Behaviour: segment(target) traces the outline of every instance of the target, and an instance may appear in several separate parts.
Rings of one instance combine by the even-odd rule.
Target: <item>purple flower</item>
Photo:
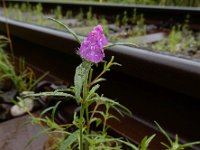
[[[94,63],[98,63],[102,61],[105,56],[103,47],[108,44],[108,42],[104,34],[103,33],[103,29],[101,25],[99,25],[95,27],[94,28],[90,33],[89,31],[87,38],[81,43],[80,52],[80,56],[85,59],[89,61]]]

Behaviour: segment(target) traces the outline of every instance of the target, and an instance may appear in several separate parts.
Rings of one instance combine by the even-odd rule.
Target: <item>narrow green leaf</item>
[[[103,78],[100,78],[96,80],[93,82],[93,85],[98,83],[101,82],[105,81],[107,79]]]
[[[96,127],[98,127],[102,122],[102,120],[101,119],[97,119],[96,122]]]
[[[53,110],[54,106],[50,106],[52,107],[49,107],[43,110],[40,114],[40,116],[42,116],[49,111]]]
[[[90,90],[88,95],[86,99],[87,100],[88,100],[95,94],[96,90],[98,90],[100,86],[98,83],[97,85],[93,86],[91,90]]]
[[[164,129],[155,121],[154,121],[157,126],[160,130],[165,136],[168,140],[170,143],[172,147],[173,143],[171,139]]]
[[[72,144],[77,140],[78,140],[79,130],[77,130],[71,134],[66,138],[68,139],[65,139],[62,143],[62,144],[59,149],[60,150],[65,150]]]
[[[74,98],[74,96],[70,94],[67,93],[54,91],[55,92],[44,92],[32,94],[28,94],[24,96],[27,97],[31,97],[44,96],[52,96],[65,97],[69,97]]]
[[[124,141],[119,139],[115,139],[115,140],[128,146],[131,148],[133,149],[131,150],[138,150],[138,148],[136,146],[129,142]]]
[[[124,110],[130,114],[131,114],[131,111],[129,109],[115,101],[106,97],[101,97],[101,101],[102,100],[106,102],[108,102],[119,107],[120,108]]]
[[[31,90],[43,79],[50,73],[48,72],[45,73],[41,76],[35,81],[33,83],[29,88],[29,90]]]
[[[54,122],[54,121],[56,110],[61,102],[60,100],[59,102],[57,102],[55,106],[54,105],[53,110],[51,116],[52,121]]]
[[[108,119],[114,119],[118,121],[120,121],[120,119],[115,116],[110,114],[108,117]]]
[[[114,106],[111,106],[114,110],[118,112],[123,118],[124,116],[124,115],[120,109],[113,105]]]
[[[81,44],[81,40],[76,33],[63,23],[53,18],[49,17],[47,18],[57,23],[62,26],[69,32],[72,34],[79,44]]]
[[[162,142],[161,143],[162,145],[169,149],[171,149],[169,148],[171,147],[166,144]]]
[[[90,121],[90,124],[94,122],[96,122],[96,127],[98,127],[102,122],[103,121],[99,118],[94,117],[94,119],[93,117]]]
[[[92,65],[88,62],[85,61],[83,62],[76,68],[74,80],[75,96],[77,103],[79,103],[80,102],[82,89],[84,84],[86,84],[88,79],[89,73],[91,66]]]
[[[141,143],[141,150],[147,150],[150,143],[156,135],[154,134],[148,138],[147,136],[144,137]]]
[[[181,145],[180,148],[192,147],[194,145],[200,144],[200,141],[194,141],[196,142],[192,142]]]
[[[114,46],[121,45],[126,46],[130,46],[139,47],[135,44],[131,43],[114,43],[104,46],[104,49],[107,49]]]

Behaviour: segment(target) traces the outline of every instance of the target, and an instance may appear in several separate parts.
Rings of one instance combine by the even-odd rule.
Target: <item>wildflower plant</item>
[[[33,70],[25,65],[25,60],[21,58],[20,57],[19,62],[18,71],[16,71],[14,64],[14,60],[12,60],[9,56],[3,49],[9,41],[8,39],[2,36],[0,36],[0,83],[4,81],[5,80],[11,80],[18,92],[29,91],[34,90],[34,88],[37,84],[40,81],[49,73],[46,73],[40,77],[38,79],[36,76]]]
[[[111,57],[110,62],[104,61],[105,54],[105,50],[109,47],[116,45],[129,45],[129,43],[121,43],[109,44],[103,32],[103,27],[99,25],[93,28],[93,29],[83,41],[77,36],[75,32],[62,23],[54,19],[50,18],[52,20],[56,22],[67,29],[74,37],[80,45],[78,53],[82,59],[82,63],[75,69],[74,84],[72,87],[64,89],[59,89],[55,91],[51,92],[42,92],[33,94],[29,94],[24,97],[51,96],[64,97],[69,98],[75,101],[80,107],[80,111],[74,113],[73,122],[66,124],[58,124],[55,120],[55,116],[56,110],[61,103],[59,100],[56,105],[46,109],[37,117],[32,114],[27,110],[32,118],[32,123],[36,123],[42,126],[45,124],[44,130],[40,133],[33,138],[35,138],[42,133],[46,132],[55,135],[54,143],[51,148],[53,149],[66,150],[112,150],[121,150],[125,147],[130,147],[127,149],[138,150],[147,150],[150,143],[156,135],[154,134],[149,137],[147,136],[144,137],[139,145],[137,146],[122,138],[118,138],[110,136],[107,132],[108,127],[107,122],[110,119],[119,119],[110,112],[111,109],[117,112],[123,116],[124,112],[132,114],[127,108],[116,101],[106,97],[104,95],[97,92],[100,87],[100,82],[105,81],[104,74],[109,71],[111,67],[115,65],[119,66],[120,64],[114,62],[114,57]],[[93,66],[98,66],[99,63],[103,63],[103,69],[100,74],[93,78]],[[194,144],[200,144],[200,142],[194,142],[187,145],[179,145],[178,149],[168,149],[171,150],[178,150],[190,146]],[[165,131],[158,125],[158,126],[165,136],[169,139]],[[92,126],[100,127],[98,128],[102,129],[96,131],[92,130]],[[51,115],[45,115],[45,114],[51,110]],[[18,98],[22,101],[24,99]],[[23,107],[26,108],[25,104]],[[169,148],[166,144],[165,146]]]
[[[25,91],[26,90],[30,91],[34,89],[34,88],[41,79],[42,79],[49,73],[45,73],[44,75],[37,79],[32,69],[25,66],[25,62],[24,59],[20,59],[19,64],[19,70],[17,73],[14,66],[10,60],[8,55],[1,49],[0,50],[0,81],[2,81],[8,79],[12,81],[15,87],[18,91],[19,92]]]
[[[6,46],[9,42],[9,40],[5,37],[0,35],[0,49],[1,49]]]
[[[103,32],[103,27],[100,25],[96,26],[90,33],[89,31],[87,38],[82,41],[73,31],[66,26],[60,22],[51,18],[54,21],[65,27],[69,32],[73,35],[80,45],[79,51],[78,53],[82,59],[82,63],[77,67],[75,71],[74,82],[74,86],[66,89],[61,89],[51,92],[44,92],[33,94],[26,95],[31,97],[36,96],[58,96],[70,98],[76,101],[76,102],[80,107],[80,112],[74,113],[74,118],[72,124],[64,125],[58,125],[54,120],[55,111],[60,102],[57,103],[57,105],[47,109],[43,112],[39,118],[33,117],[33,121],[40,124],[45,123],[49,127],[49,131],[58,132],[64,134],[64,138],[60,140],[59,148],[60,150],[71,149],[78,149],[82,150],[95,149],[122,149],[122,145],[127,145],[133,149],[137,149],[137,147],[127,141],[120,138],[113,138],[107,134],[107,121],[112,118],[118,119],[110,113],[110,109],[114,110],[123,116],[122,110],[128,113],[131,113],[127,108],[120,104],[118,102],[106,97],[102,94],[98,94],[97,92],[100,87],[99,83],[106,80],[102,76],[108,71],[110,71],[110,68],[115,65],[121,65],[113,61],[115,60],[112,56],[109,62],[104,61],[105,53],[104,51],[109,47],[116,45],[121,45],[122,43],[109,44]],[[93,67],[100,63],[103,63],[103,69],[97,77],[93,77]],[[51,118],[47,117],[43,118],[41,116],[50,110],[54,110]],[[91,128],[94,125],[103,129],[100,131],[93,132]],[[68,132],[68,127],[72,126],[76,128],[72,133]]]
[[[178,135],[175,136],[175,140],[173,141],[172,137],[171,139],[170,137],[164,129],[156,122],[155,123],[164,136],[165,136],[169,143],[168,145],[165,143],[161,142],[161,143],[166,149],[167,150],[182,150],[192,147],[194,145],[200,144],[200,141],[191,142],[183,144],[180,143]]]

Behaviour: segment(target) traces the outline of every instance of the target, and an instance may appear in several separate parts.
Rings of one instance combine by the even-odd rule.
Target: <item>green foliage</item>
[[[23,19],[22,12],[21,12],[18,4],[15,4],[14,6],[15,16],[14,16],[16,20],[22,21]]]
[[[104,34],[107,36],[109,36],[109,31],[108,22],[105,17],[102,17],[101,22],[102,26],[104,26]]]
[[[94,26],[98,24],[98,22],[97,18],[95,14],[93,14],[92,10],[91,6],[86,14],[86,22],[88,26]]]
[[[118,28],[120,25],[120,16],[118,14],[115,19],[115,24]]]
[[[87,20],[92,20],[92,8],[90,6],[89,9],[86,15]]]
[[[190,52],[191,51],[195,52],[195,51],[199,50],[200,44],[199,46],[198,36],[199,38],[199,33],[196,33],[196,37],[194,34],[192,30],[190,30],[188,23],[190,18],[186,17],[186,20],[184,25],[173,26],[168,36],[162,40],[154,44],[153,44],[152,48],[158,50],[163,51],[167,51],[173,53],[179,53],[186,54]]]
[[[147,34],[146,33],[146,29],[145,20],[143,14],[142,14],[137,17],[136,26],[135,25],[134,29],[133,33],[134,31],[134,35],[139,36]]]
[[[77,41],[80,45],[81,43],[81,41],[77,34],[67,26],[61,22],[55,19],[52,18],[48,18],[53,21],[59,25],[63,27],[69,32],[70,32]]]
[[[175,52],[179,50],[177,43],[179,43],[180,42],[182,38],[181,34],[180,27],[176,28],[177,27],[173,27],[168,37],[169,45],[169,49],[171,52]]]
[[[83,21],[84,17],[84,14],[82,9],[81,7],[80,11],[76,16],[76,17],[79,21]]]
[[[61,20],[63,17],[62,13],[62,9],[61,6],[57,6],[55,10],[54,11],[54,15],[55,19]],[[69,19],[72,15],[72,13],[70,17],[67,13],[66,15],[66,17],[69,17]],[[68,13],[70,12],[66,12]]]
[[[35,8],[35,13],[37,17],[39,14],[39,16],[42,15],[43,8],[41,4],[42,3],[40,3],[36,5]]]
[[[91,6],[86,14],[84,14],[82,9],[80,9],[80,12],[76,14],[76,19],[72,19],[73,14],[72,10],[68,10],[65,17],[62,16],[62,11],[60,6],[57,6],[56,9],[51,11],[51,14],[47,14],[47,16],[49,16],[53,17],[58,20],[68,23],[69,26],[73,26],[75,31],[80,34],[85,35],[91,30],[92,26],[102,23],[100,24],[104,25],[104,29],[105,35],[107,35],[109,39],[114,40],[121,39],[120,35],[113,36],[111,33],[112,32],[109,28],[108,24],[109,24],[107,19],[103,16],[96,16],[92,11],[92,10]],[[31,5],[26,3],[22,3],[22,5],[18,5],[15,7],[19,7],[23,9],[19,10],[21,9],[16,10],[21,12],[19,14],[17,18],[15,14],[16,9],[11,5],[8,9],[9,14],[8,16],[12,18],[14,17],[15,19],[19,18],[21,21],[25,21],[54,28],[61,30],[63,30],[62,26],[59,25],[61,24],[53,24],[49,22],[44,19],[46,14],[44,14],[43,9],[41,4],[36,5],[35,7],[31,7]],[[137,35],[144,35],[146,32],[146,27],[144,24],[144,18],[140,17],[143,15],[138,15],[134,9],[133,14],[134,12],[133,17],[135,14],[135,19],[134,21],[129,19],[126,11],[125,11],[123,16],[116,15],[116,19],[115,24],[117,28],[117,29],[122,30],[125,32],[127,32],[127,36]],[[126,30],[126,28],[129,24],[129,22],[134,22],[135,29],[131,28],[127,31]],[[87,27],[83,28],[86,24]],[[66,19],[71,19],[67,21]]]
[[[25,62],[24,59],[19,59],[19,61],[18,72],[16,72],[14,65],[7,53],[2,49],[3,45],[4,47],[8,41],[5,37],[1,36],[0,37],[0,80],[1,82],[8,79],[9,80],[11,80],[19,92],[21,92],[25,90],[33,90],[37,83],[47,75],[49,73],[46,73],[40,77],[38,78],[37,79],[32,69],[25,66]]]
[[[19,64],[19,70],[17,74],[13,65],[9,59],[8,55],[2,50],[0,50],[0,70],[1,74],[0,81],[7,79],[10,79],[14,84],[18,91],[21,92],[25,90],[33,90],[37,83],[43,78],[47,75],[47,73],[42,76],[41,77],[37,79],[34,73],[30,68],[26,68],[25,65],[25,63],[23,59],[20,59]]]
[[[72,18],[73,16],[73,14],[71,10],[68,10],[66,13],[65,17],[68,19]]]
[[[26,12],[27,10],[28,5],[24,3],[22,3],[21,6],[21,8],[20,8],[22,12]]]
[[[12,64],[9,59],[8,55],[2,50],[4,49],[0,49],[0,71],[1,75],[0,77],[0,81],[4,81],[6,79],[11,79],[17,88],[19,84],[19,83],[17,79],[19,78],[17,76],[15,70]]]
[[[125,107],[117,102],[113,100],[98,94],[97,92],[100,87],[99,83],[105,79],[101,77],[108,71],[110,71],[110,67],[114,65],[120,65],[114,61],[114,57],[113,56],[109,62],[106,62],[105,60],[102,72],[94,78],[93,75],[93,71],[92,67],[93,65],[85,60],[76,68],[74,80],[74,84],[71,88],[59,90],[52,92],[45,92],[33,94],[29,94],[25,96],[35,97],[36,96],[59,96],[70,97],[76,100],[77,104],[81,106],[79,117],[75,112],[74,117],[72,124],[63,126],[61,124],[60,126],[56,124],[53,118],[57,107],[59,103],[56,105],[47,109],[41,113],[41,115],[53,109],[52,113],[51,118],[47,117],[41,119],[42,115],[38,118],[33,117],[33,121],[37,123],[41,124],[41,122],[45,122],[50,129],[55,129],[55,131],[60,132],[66,135],[62,142],[59,145],[59,149],[62,150],[78,146],[79,150],[88,149],[114,149],[118,150],[122,149],[122,143],[128,145],[126,146],[134,147],[134,145],[128,142],[115,138],[108,136],[106,131],[108,127],[107,126],[107,121],[110,119],[118,119],[110,113],[110,109],[114,110],[123,116],[121,109],[129,113],[131,112]],[[91,129],[91,124],[96,124],[97,127],[99,124],[103,124],[102,131],[93,133]],[[72,133],[64,132],[62,131],[67,131],[70,126],[74,126],[78,129]],[[69,31],[70,31],[75,38],[79,37],[70,29],[66,26],[63,26]],[[97,114],[102,116],[102,119],[96,116]],[[106,110],[99,110],[103,106]],[[64,25],[58,21],[55,22],[59,23],[60,25]],[[92,110],[90,106],[95,106]],[[108,47],[115,46],[113,45],[109,45]],[[56,21],[54,19],[51,20]]]
[[[183,144],[180,144],[179,141],[178,135],[176,135],[175,140],[175,141],[172,140],[164,129],[156,122],[155,122],[158,127],[163,134],[165,136],[169,143],[169,145],[166,144],[162,142],[160,143],[166,147],[166,150],[183,150],[189,147],[192,147],[193,145],[200,144],[200,141]]]
[[[78,129],[72,133],[61,132],[69,129],[66,127],[71,127],[71,125],[67,125],[62,128],[62,125],[57,128],[57,125],[52,118],[37,118],[36,123],[46,122],[50,129],[56,129],[56,132],[60,132],[66,134],[66,138],[61,143],[59,147],[60,150],[67,149],[78,146],[81,150],[84,146],[84,149],[114,149],[118,150],[122,149],[122,143],[127,145],[131,147],[135,147],[131,143],[123,141],[119,139],[108,136],[106,132],[107,128],[106,124],[107,120],[112,119],[112,118],[117,119],[117,118],[108,112],[111,108],[122,115],[124,114],[121,111],[122,109],[130,113],[128,109],[117,102],[113,100],[98,94],[97,91],[100,87],[99,83],[102,75],[106,72],[110,70],[110,67],[114,65],[118,65],[118,63],[113,62],[115,57],[111,57],[113,58],[107,63],[105,62],[102,72],[95,78],[93,79],[91,71],[91,64],[87,62],[83,61],[77,68],[75,74],[75,86],[65,91],[72,91],[74,94],[74,96],[67,93],[57,91],[51,92],[44,92],[36,94],[30,94],[26,96],[62,96],[69,97],[69,95],[77,100],[76,96],[77,90],[78,88],[78,99],[77,104],[81,105],[81,111],[79,117],[75,112],[74,116],[74,120],[72,126],[76,126]],[[102,131],[98,132],[92,132],[90,127],[92,123],[95,123],[97,127],[101,122],[103,125]],[[53,106],[45,110],[40,114],[42,115],[49,111],[53,109],[53,115],[57,106]],[[102,106],[105,106],[105,111],[101,111],[98,109]],[[95,108],[88,111],[88,108],[95,104]],[[103,119],[96,117],[97,114],[102,115]],[[86,118],[83,117],[84,113],[86,116]],[[76,143],[79,141],[78,145]],[[84,142],[85,144],[81,146]],[[113,148],[113,144],[115,145]],[[76,78],[77,75],[77,80]]]
[[[86,92],[81,90],[83,89],[83,86],[88,86],[86,85],[87,83],[88,77],[91,66],[92,65],[88,62],[85,61],[79,65],[76,69],[74,80],[74,86],[76,101],[79,103],[81,100],[81,93],[84,92],[82,93]]]
[[[124,11],[123,17],[122,20],[122,25],[126,26],[127,24],[128,26],[128,20],[127,11]]]
[[[154,134],[148,138],[147,136],[144,137],[138,147],[133,147],[132,146],[133,150],[148,150],[149,145],[150,143],[156,135]]]
[[[136,9],[133,10],[132,21],[131,20],[132,24],[136,24],[138,18]]]
[[[40,2],[39,4],[37,4],[33,10],[35,11],[33,12],[34,14],[33,20],[39,24],[43,25],[44,21],[43,22],[44,18],[43,12],[43,8]]]
[[[7,38],[3,36],[0,35],[0,49],[1,49],[6,46],[9,42]],[[2,53],[2,55],[3,55],[3,54]]]
[[[59,102],[54,106],[48,108],[41,113],[39,117],[35,117],[29,112],[28,112],[32,117],[32,122],[36,123],[41,125],[45,123],[46,127],[45,131],[49,133],[53,133],[55,132],[63,134],[55,143],[56,149],[63,150],[72,150],[76,149],[83,150],[95,150],[99,149],[114,150],[122,150],[124,145],[129,147],[134,150],[147,150],[151,142],[155,136],[155,134],[149,137],[145,136],[142,140],[138,147],[122,138],[116,138],[112,137],[107,134],[107,130],[109,127],[106,122],[110,119],[119,119],[112,114],[110,110],[112,110],[123,116],[125,112],[130,114],[131,113],[127,108],[116,101],[106,97],[102,94],[99,94],[98,91],[100,88],[100,83],[106,79],[102,76],[109,71],[111,67],[117,65],[117,66],[121,65],[115,62],[114,61],[114,57],[111,57],[110,61],[104,61],[103,67],[101,72],[97,76],[93,77],[93,70],[95,65],[83,59],[81,64],[76,68],[74,79],[74,86],[66,89],[57,90],[52,92],[44,92],[33,94],[29,94],[24,97],[49,96],[65,97],[74,99],[80,107],[80,113],[74,113],[74,118],[72,123],[61,125],[57,124],[54,119],[56,110],[61,102]],[[169,150],[180,150],[191,146],[195,144],[200,144],[200,142],[195,142],[184,144],[179,144],[178,135],[175,141],[173,142],[164,130],[157,124],[157,125],[161,131],[166,137],[170,143],[170,145],[163,144]],[[54,19],[51,19],[67,29],[67,31],[71,33],[77,41],[81,44],[81,41],[75,32],[62,23]],[[117,45],[124,45],[124,43],[117,43],[104,46],[105,49]],[[91,128],[92,124],[103,129],[98,131],[93,131]],[[50,111],[52,111],[51,117],[45,116],[43,115],[46,113]],[[76,129],[69,133],[71,127]],[[101,124],[103,126],[98,126]]]
[[[81,131],[77,130],[76,131],[70,134],[62,143],[59,149],[60,150],[66,150],[66,148],[70,148],[73,143],[77,141],[78,141],[79,132]]]

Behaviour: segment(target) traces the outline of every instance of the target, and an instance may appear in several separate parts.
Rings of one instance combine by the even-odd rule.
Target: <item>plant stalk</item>
[[[86,119],[87,129],[87,133],[88,135],[90,131],[89,120],[89,115],[88,104],[86,103],[85,111],[86,115]]]
[[[14,54],[12,42],[10,32],[9,25],[7,20],[9,16],[8,17],[8,13],[6,5],[5,0],[2,0],[2,4],[4,9],[4,11],[6,18],[6,25],[5,23],[6,27],[6,30],[7,36],[9,40],[9,46],[11,54],[11,55],[13,62],[11,63],[14,63]]]
[[[82,102],[81,106],[80,117],[80,127],[79,125],[80,131],[80,143],[79,144],[80,150],[83,150],[83,121],[84,109],[84,105]]]

